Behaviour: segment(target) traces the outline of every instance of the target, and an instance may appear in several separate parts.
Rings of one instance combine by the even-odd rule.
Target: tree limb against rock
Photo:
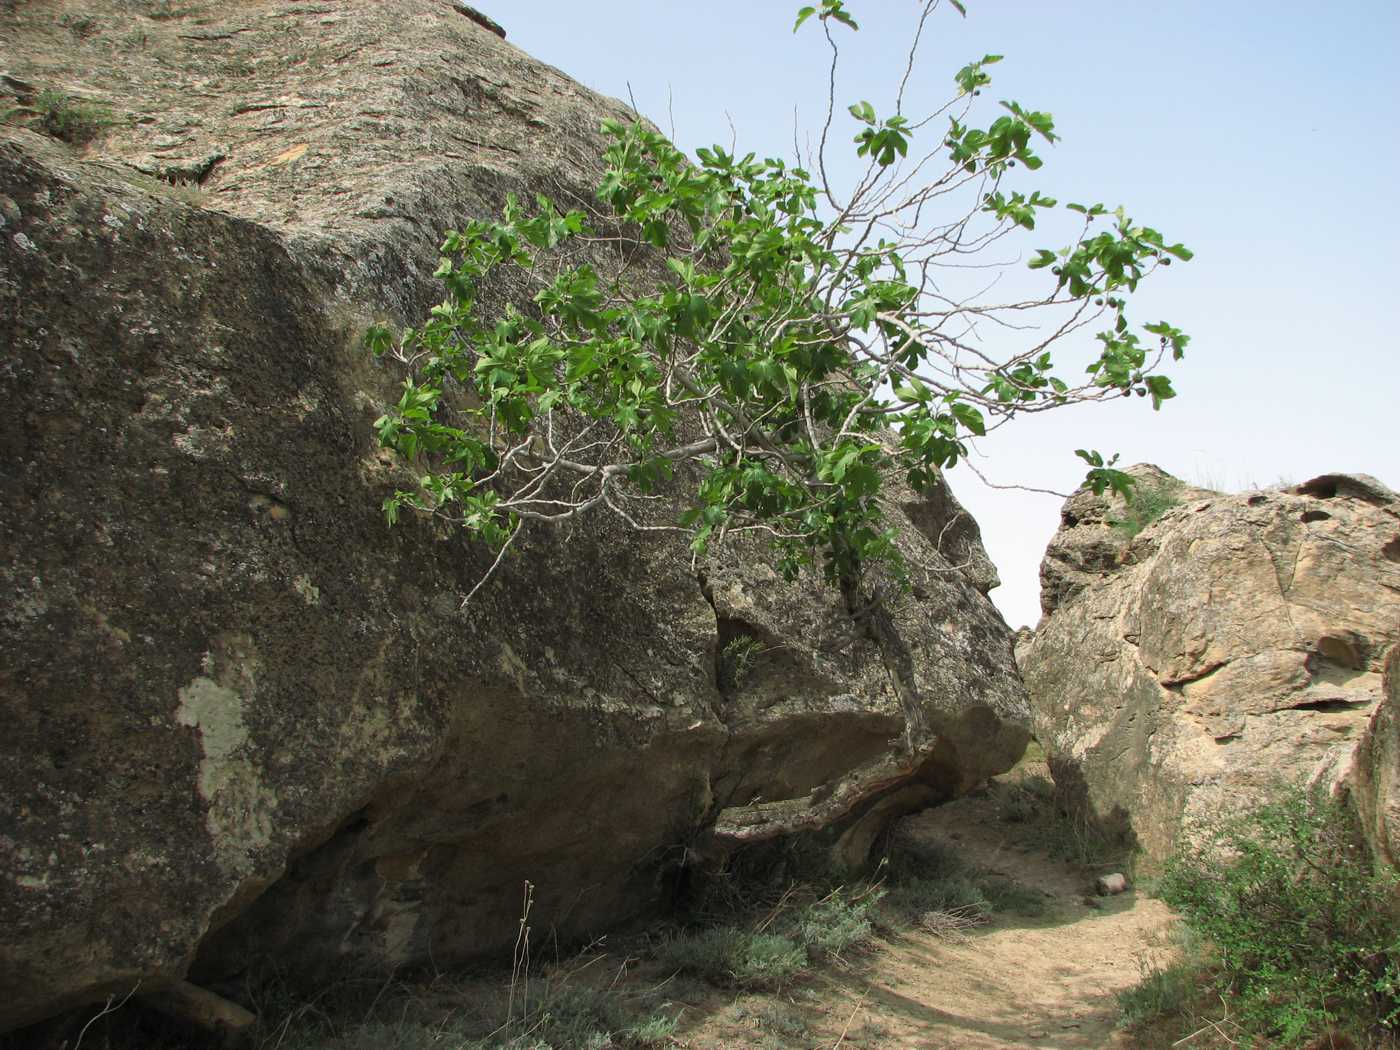
[[[849,105],[857,154],[867,162],[852,187],[835,186],[826,155],[835,131],[839,31],[858,28],[842,0],[802,9],[797,27],[815,16],[831,46],[827,115],[816,156],[802,166],[711,147],[691,161],[645,123],[606,122],[606,172],[593,203],[567,210],[541,194],[530,208],[511,196],[500,220],[473,220],[445,237],[438,273],[448,294],[422,326],[397,334],[375,326],[366,342],[405,368],[404,394],[375,423],[380,441],[414,465],[419,485],[391,496],[383,508],[392,523],[405,508],[448,519],[504,553],[527,522],[562,523],[603,508],[636,528],[684,532],[697,556],[724,537],[751,531],[767,534],[785,576],[819,563],[828,580],[850,578],[874,561],[902,571],[884,493],[895,476],[919,490],[968,455],[969,443],[1023,415],[1136,394],[1158,406],[1175,394],[1161,365],[1182,356],[1189,337],[1165,321],[1134,328],[1127,301],[1146,275],[1192,253],[1151,228],[1099,203],[1063,205],[1080,217],[1071,244],[1004,259],[993,256],[1060,203],[1026,184],[1043,163],[1035,148],[1058,140],[1051,115],[1006,100],[986,126],[979,126],[980,97],[1000,56],[988,54],[957,71],[953,98],[923,117],[905,115],[905,97],[923,29],[940,0],[924,2],[892,114],[883,117],[869,101]],[[1094,489],[1127,491],[1132,480],[1097,451],[1078,450]],[[1035,294],[993,296],[1002,274],[1025,265],[1049,278]],[[527,288],[528,299],[492,312],[483,305],[498,281]],[[1065,370],[1061,348],[1092,346],[1085,371]],[[953,287],[971,269],[989,277],[971,294]]]

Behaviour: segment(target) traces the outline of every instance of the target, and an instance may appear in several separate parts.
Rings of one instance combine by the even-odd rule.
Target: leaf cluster
[[[683,530],[697,555],[737,530],[765,532],[786,576],[816,565],[831,580],[851,578],[872,561],[903,569],[883,507],[892,478],[920,488],[968,455],[968,442],[1021,414],[1136,392],[1158,406],[1175,395],[1158,362],[1181,357],[1189,338],[1165,321],[1136,331],[1126,316],[1127,299],[1152,269],[1191,254],[1117,210],[1107,229],[1091,226],[1110,212],[1102,204],[1066,206],[1084,215],[1084,233],[1070,246],[1036,253],[1030,268],[1052,267],[1053,281],[1043,298],[995,304],[951,300],[941,292],[936,268],[987,248],[1009,233],[1035,231],[1037,216],[1059,203],[1037,190],[1012,188],[1010,170],[1040,168],[1032,143],[1057,141],[1051,116],[1008,100],[987,127],[975,127],[968,110],[1000,56],[987,55],[959,71],[949,133],[920,160],[912,148],[923,122],[899,112],[882,117],[868,100],[851,106],[856,149],[871,170],[847,198],[839,199],[821,171],[713,146],[688,159],[655,130],[641,123],[604,122],[606,168],[592,207],[565,208],[542,194],[529,206],[512,196],[498,219],[473,220],[445,236],[438,275],[447,294],[422,326],[399,333],[373,328],[366,343],[407,366],[402,396],[375,423],[380,442],[417,467],[418,487],[393,494],[384,505],[391,523],[407,508],[448,518],[502,551],[527,521],[561,522],[602,506],[640,527]],[[981,323],[1018,327],[1036,310],[1061,312],[1045,336],[1010,354],[993,355],[976,343]],[[1106,315],[1084,380],[1064,370],[1054,345]],[[652,509],[683,464],[693,466],[679,512],[660,525]],[[858,29],[843,0],[824,0],[797,15]],[[1126,491],[1132,481],[1095,452],[1090,483]],[[970,208],[946,222],[918,225],[962,190],[972,191]],[[493,286],[533,288],[528,300],[488,311]],[[944,173],[918,182],[904,166],[920,171],[942,158]]]

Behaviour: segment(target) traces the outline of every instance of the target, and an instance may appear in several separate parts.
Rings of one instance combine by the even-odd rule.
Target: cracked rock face
[[[0,450],[0,929],[0,1031],[97,999],[186,977],[227,993],[267,961],[310,981],[349,962],[366,969],[510,953],[526,879],[536,885],[532,924],[569,941],[665,906],[684,865],[787,834],[821,834],[841,861],[857,862],[880,826],[908,808],[949,797],[1010,766],[1023,749],[1029,715],[1004,624],[984,595],[994,581],[974,525],[947,493],[907,494],[902,545],[916,566],[912,592],[871,609],[864,595],[778,581],[759,548],[732,547],[695,572],[683,541],[597,517],[569,532],[536,533],[465,612],[459,604],[491,556],[424,521],[387,528],[379,505],[405,476],[373,446],[370,424],[398,384],[358,347],[371,321],[415,322],[441,294],[431,278],[443,229],[498,210],[507,192],[547,192],[585,206],[600,174],[598,121],[628,113],[519,51],[451,3],[431,0],[176,5],[151,18],[127,1],[0,4],[0,86],[13,94],[53,87],[106,103],[115,123],[81,148],[12,123],[0,127]]]
[[[1329,475],[1286,490],[1223,495],[1182,487],[1182,502],[1129,541],[1108,525],[1122,509],[1085,491],[1071,496],[1041,572],[1056,585],[1035,635],[1018,646],[1018,659],[1033,705],[1036,735],[1047,749],[1057,779],[1083,793],[1101,819],[1130,826],[1151,865],[1167,857],[1184,822],[1224,809],[1237,812],[1281,782],[1316,780],[1375,799],[1370,825],[1381,830],[1394,820],[1394,703],[1382,704],[1382,668],[1400,636],[1400,497],[1367,476]],[[1161,480],[1158,468],[1134,468],[1140,478]]]

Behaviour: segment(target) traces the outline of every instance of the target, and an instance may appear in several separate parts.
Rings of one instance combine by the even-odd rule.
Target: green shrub
[[[980,881],[980,889],[993,911],[1011,913],[1027,917],[1039,917],[1045,915],[1048,908],[1046,895],[1011,878],[992,876]]]
[[[1110,520],[1110,524],[1126,538],[1132,539],[1150,524],[1158,519],[1169,509],[1181,503],[1182,484],[1174,480],[1164,480],[1151,482],[1136,482],[1125,500],[1124,518],[1116,520]]]
[[[721,647],[717,664],[717,673],[718,685],[722,692],[731,693],[743,686],[758,657],[765,651],[761,641],[756,637],[741,634],[732,638]]]
[[[1032,776],[1015,783],[1000,785],[996,797],[998,816],[1003,822],[1017,824],[1034,824],[1046,818],[1053,808],[1054,785],[1044,776]]]
[[[341,1025],[324,1016],[316,1023],[280,1026],[261,1045],[279,1050],[620,1050],[627,1047],[638,1050],[669,1045],[677,1023],[674,1017],[638,1010],[636,999],[614,989],[566,984],[547,986],[538,1000],[531,1000],[528,1010],[497,1026],[481,1023],[483,1018],[470,1019],[471,1010],[459,1007],[442,1017],[424,1017],[405,1000],[386,1011],[396,1019],[390,1022],[364,1018]],[[488,1035],[481,1034],[487,1027],[495,1027]]]
[[[735,1003],[732,1012],[735,1020],[741,1022],[747,1021],[763,1032],[793,1040],[800,1039],[810,1039],[810,1028],[807,1018],[790,1004],[779,1001],[749,1000]]]
[[[1197,997],[1199,988],[1207,976],[1198,958],[1191,957],[1177,961],[1165,966],[1144,966],[1140,982],[1116,994],[1120,1013],[1119,1026],[1126,1029],[1139,1029],[1162,1019],[1188,1015]]]
[[[889,889],[886,899],[892,910],[907,921],[918,922],[928,912],[959,912],[982,919],[988,918],[994,909],[978,880],[964,875],[945,875],[931,878],[918,878],[899,882]]]
[[[837,958],[848,952],[868,948],[875,939],[873,914],[883,894],[878,892],[868,892],[856,900],[848,900],[843,890],[837,890],[822,900],[808,906],[799,912],[794,923],[796,935],[811,956]]]
[[[987,873],[968,863],[948,843],[936,840],[900,840],[890,847],[882,864],[888,883],[884,897],[888,909],[905,922],[916,923],[927,928],[938,925],[929,916],[943,914],[955,917],[954,927],[965,928],[983,923],[995,912],[1009,912],[1032,917],[1044,915],[1048,907],[1044,895],[1012,879]]]
[[[1344,806],[1292,789],[1275,801],[1239,818],[1223,819],[1206,828],[1170,861],[1159,887],[1163,899],[1182,914],[1189,928],[1211,944],[1219,960],[1218,982],[1240,1024],[1278,1045],[1293,1045],[1332,1024],[1394,1027],[1400,1019],[1400,925],[1395,908],[1395,877],[1379,875],[1361,847],[1354,818]]]
[[[35,109],[39,125],[49,135],[73,144],[82,144],[90,141],[113,122],[110,112],[103,107],[85,101],[74,99],[57,90],[47,89],[38,94]]]
[[[668,1046],[678,1026],[677,1018],[656,1014],[625,1030],[625,1036],[632,1043],[641,1047]]]
[[[657,957],[660,962],[679,971],[692,974],[715,984],[757,990],[781,987],[806,969],[809,961],[805,947],[787,936],[769,933],[756,933],[732,927],[717,927],[693,933],[678,935],[659,947]]]

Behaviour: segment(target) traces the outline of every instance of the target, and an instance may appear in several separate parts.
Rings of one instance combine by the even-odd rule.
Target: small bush
[[[1211,944],[1219,960],[1218,983],[1242,1026],[1281,1045],[1294,1045],[1334,1024],[1394,1028],[1400,1020],[1400,923],[1395,909],[1393,876],[1379,876],[1359,844],[1355,820],[1345,807],[1296,789],[1241,818],[1223,819],[1208,827],[1170,861],[1159,887],[1163,899],[1182,914],[1189,928]]]
[[[1127,824],[1110,822],[1098,817],[1084,800],[1047,777],[1038,774],[993,783],[992,790],[999,817],[1003,822],[1026,825],[1033,839],[1051,856],[1088,868],[1113,870],[1130,866],[1135,841]]]
[[[83,144],[90,141],[113,123],[110,112],[103,107],[72,98],[57,90],[49,89],[39,93],[36,100],[36,114],[39,125],[47,134],[73,144]]]
[[[986,873],[969,864],[949,845],[937,840],[901,840],[891,846],[883,863],[888,881],[884,903],[900,918],[936,933],[944,929],[961,930],[985,923],[994,912],[1008,912],[1031,917],[1045,915],[1048,906],[1045,896],[1015,880]]]
[[[928,912],[956,912],[979,915],[984,921],[995,910],[978,881],[965,875],[947,875],[907,880],[891,886],[885,899],[895,912],[909,922],[919,922]]]
[[[653,1047],[670,1045],[670,1041],[678,1026],[678,1018],[657,1014],[625,1030],[624,1036],[632,1043],[641,1047]]]
[[[731,927],[717,927],[690,934],[679,935],[659,947],[657,957],[660,962],[679,971],[697,976],[714,984],[755,990],[779,988],[807,969],[809,961],[805,947],[787,936],[769,933],[756,933]]]
[[[85,39],[99,30],[100,24],[95,17],[87,15],[66,14],[59,19],[59,24],[68,29],[71,34],[78,40]]]
[[[981,881],[980,887],[987,902],[994,911],[1011,913],[1027,917],[1041,917],[1047,912],[1047,899],[1044,894],[1013,879],[1002,877],[990,877]]]
[[[1181,503],[1181,483],[1174,481],[1139,482],[1134,485],[1125,502],[1124,518],[1109,523],[1128,540],[1134,537],[1150,524],[1159,519],[1167,510]]]
[[[1187,958],[1165,966],[1145,966],[1139,983],[1119,992],[1117,998],[1120,1013],[1119,1026],[1128,1029],[1139,1029],[1161,1019],[1188,1014],[1197,997],[1200,986],[1207,978],[1199,959]]]
[[[808,906],[799,912],[793,925],[798,938],[812,956],[838,958],[845,953],[869,948],[875,937],[873,914],[883,894],[876,892],[868,892],[857,900],[847,900],[843,890],[837,890],[822,900]]]
[[[897,834],[886,846],[881,863],[881,870],[891,883],[898,884],[919,880],[938,880],[969,874],[971,867],[949,842],[936,838],[916,838]]]
[[[532,999],[526,1012],[517,1011],[507,1023],[496,1025],[460,1003],[441,1017],[432,1009],[426,1016],[410,999],[386,1005],[391,1022],[366,1017],[343,1024],[324,1014],[311,1023],[281,1025],[260,1043],[267,1050],[496,1050],[644,1050],[669,1045],[678,1022],[662,1013],[638,1011],[635,997],[586,985],[559,984],[546,986],[538,1000]]]
[[[1005,823],[1022,824],[1033,824],[1043,817],[1050,804],[1050,795],[1041,793],[1036,782],[1042,781],[1049,783],[1042,777],[1035,777],[1016,784],[1006,784],[997,796],[998,817]]]
[[[782,1002],[749,1000],[736,1003],[733,1009],[733,1016],[736,1021],[750,1023],[761,1031],[792,1039],[810,1038],[808,1021],[798,1010]]]
[[[717,664],[717,673],[718,685],[722,692],[731,693],[743,686],[758,658],[766,651],[761,641],[756,637],[741,634],[732,638],[720,648]]]

